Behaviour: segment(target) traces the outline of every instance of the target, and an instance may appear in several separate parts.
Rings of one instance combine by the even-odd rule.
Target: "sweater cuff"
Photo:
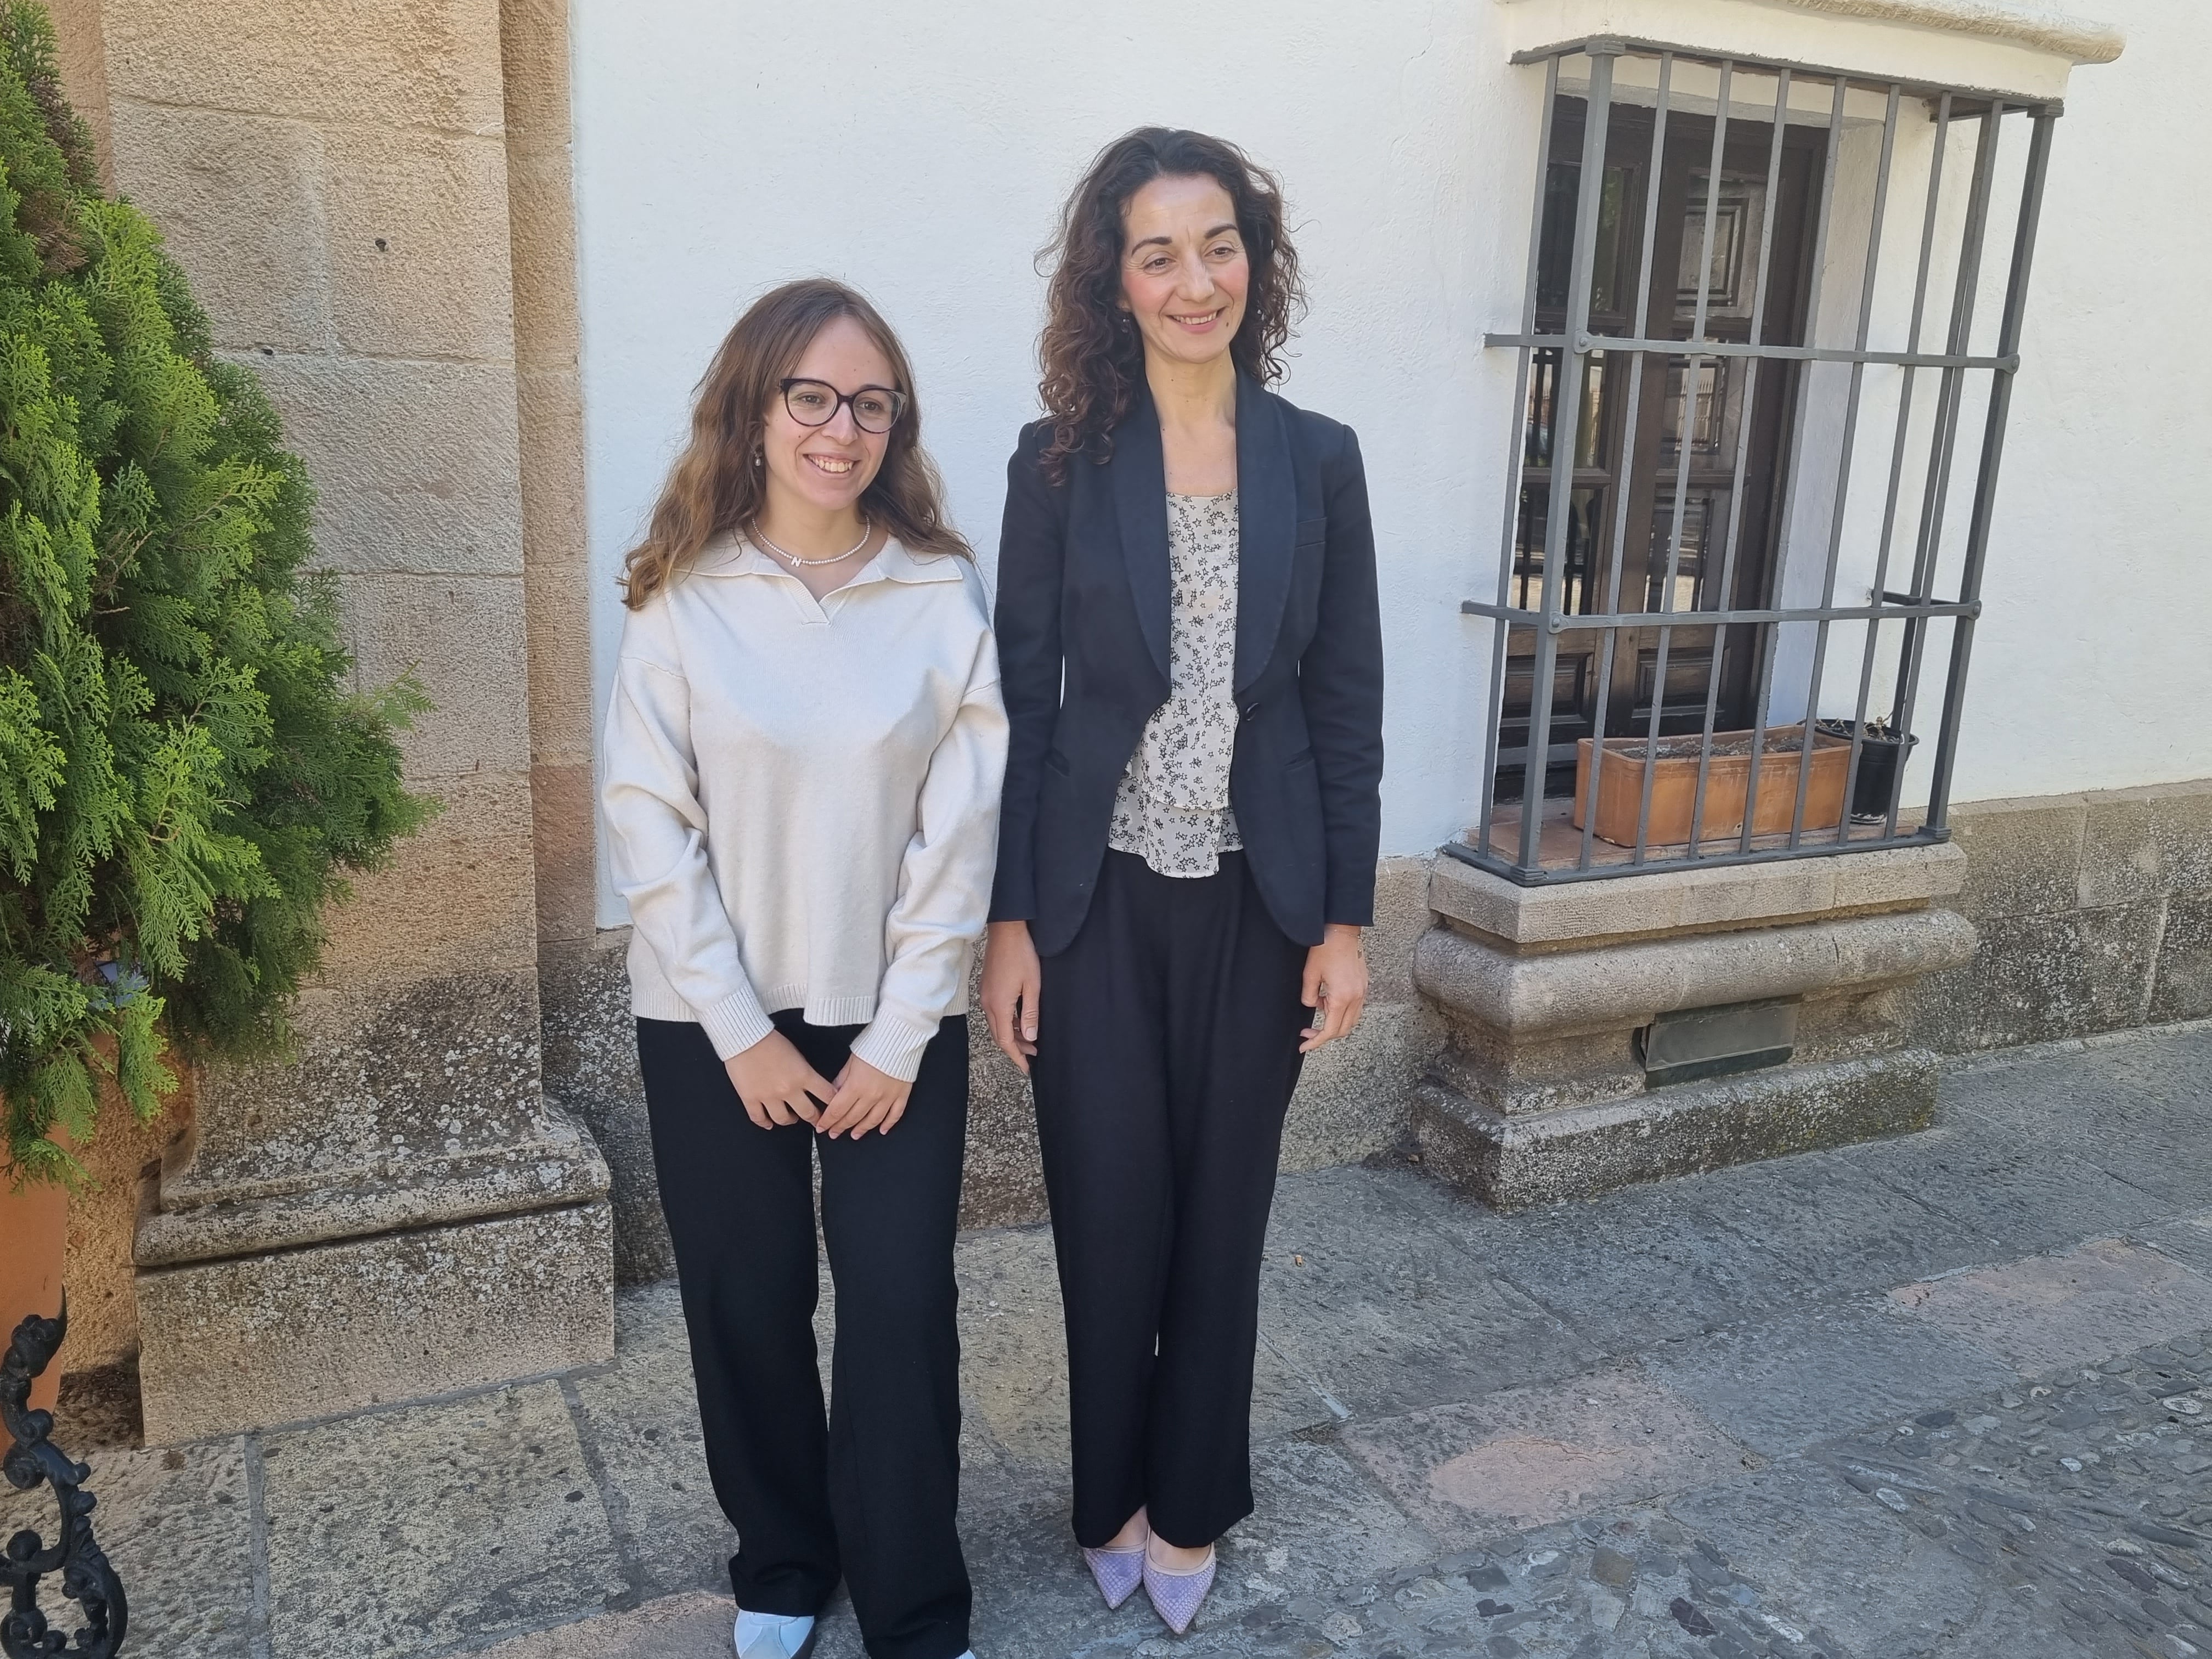
[[[757,997],[743,993],[730,997],[709,1009],[694,1011],[698,1021],[711,1042],[719,1059],[726,1060],[761,1042],[775,1030],[773,1022],[761,1008]]]
[[[883,1011],[851,1042],[849,1053],[890,1078],[911,1083],[916,1076],[924,1050],[939,1032],[940,1022],[921,1020],[907,1013]]]

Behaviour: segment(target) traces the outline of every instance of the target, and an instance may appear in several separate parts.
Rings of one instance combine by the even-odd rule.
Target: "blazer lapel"
[[[1120,539],[1143,635],[1164,682],[1171,682],[1170,640],[1172,602],[1172,577],[1168,536],[1164,457],[1158,418],[1148,392],[1142,386],[1115,434],[1109,465]]]
[[[1267,668],[1278,638],[1291,580],[1297,521],[1296,481],[1280,410],[1254,381],[1240,374],[1237,384],[1237,450],[1239,525],[1238,609],[1232,691],[1240,696]]]

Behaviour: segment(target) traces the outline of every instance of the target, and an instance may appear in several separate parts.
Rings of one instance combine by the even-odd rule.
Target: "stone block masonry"
[[[2120,791],[1968,804],[1954,809],[1954,842],[1967,854],[1967,881],[1953,902],[1981,932],[1984,945],[1971,961],[1929,978],[1913,1006],[1918,1040],[1945,1052],[1978,1050],[2212,1016],[2212,779]]]
[[[531,251],[533,387],[557,410],[563,345],[541,277],[568,245],[548,230],[549,168],[567,123],[559,31],[519,34],[513,64],[500,0],[371,0],[333,10],[267,0],[105,0],[67,8],[60,21],[117,184],[156,220],[209,314],[217,349],[259,372],[318,487],[317,544],[339,581],[345,629],[365,688],[412,672],[436,704],[407,739],[410,784],[441,797],[443,814],[337,912],[323,977],[301,1004],[296,1057],[287,1064],[218,1070],[202,1079],[190,1133],[169,1150],[136,1231],[137,1296],[147,1431],[157,1439],[213,1433],[593,1362],[612,1351],[611,1175],[589,1133],[544,1090],[540,1018],[532,542],[526,529],[515,254]],[[530,223],[511,227],[510,155],[519,149],[529,170]],[[550,760],[573,763],[582,741],[554,720]],[[581,475],[556,431],[532,453]],[[540,525],[562,520],[562,489],[538,488]],[[561,540],[540,534],[535,548],[557,572]],[[510,102],[527,131],[510,146]]]

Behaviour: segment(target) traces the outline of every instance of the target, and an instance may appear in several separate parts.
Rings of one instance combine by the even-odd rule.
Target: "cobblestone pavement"
[[[1283,1181],[1268,1253],[1255,1424],[1255,1515],[1224,1540],[1220,1583],[1188,1636],[1170,1638],[1139,1599],[1109,1614],[1089,1587],[1065,1525],[1065,1379],[1048,1235],[1034,1227],[969,1235],[960,1245],[967,1411],[963,1505],[982,1659],[1218,1654],[1276,1659],[1548,1656],[2212,1659],[2212,1030],[2198,1029],[1989,1062],[1947,1079],[1940,1127],[1921,1136],[1737,1169],[1507,1218],[1460,1200],[1413,1168],[1341,1169]],[[132,1655],[154,1659],[354,1659],[486,1652],[496,1659],[700,1659],[728,1653],[727,1532],[708,1495],[672,1287],[626,1293],[614,1364],[494,1390],[188,1446],[95,1453],[100,1524],[132,1593]],[[819,1659],[853,1659],[860,1647],[842,1599],[824,1622]],[[0,1500],[0,1533],[48,1521],[13,1493]]]

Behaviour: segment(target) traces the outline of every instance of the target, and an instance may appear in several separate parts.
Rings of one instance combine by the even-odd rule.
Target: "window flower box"
[[[1595,836],[1613,845],[1634,847],[1647,769],[1651,773],[1651,799],[1644,845],[1648,848],[1683,846],[1689,843],[1698,780],[1701,735],[1660,738],[1650,759],[1644,738],[1607,738],[1596,796]],[[1754,732],[1746,730],[1714,733],[1699,836],[1700,845],[1741,836],[1744,823]],[[1798,726],[1768,727],[1761,748],[1753,836],[1788,836],[1795,816],[1805,732]],[[1827,732],[1816,732],[1802,830],[1835,831],[1841,822],[1850,743]],[[1582,829],[1589,806],[1593,739],[1578,741],[1572,824]]]

